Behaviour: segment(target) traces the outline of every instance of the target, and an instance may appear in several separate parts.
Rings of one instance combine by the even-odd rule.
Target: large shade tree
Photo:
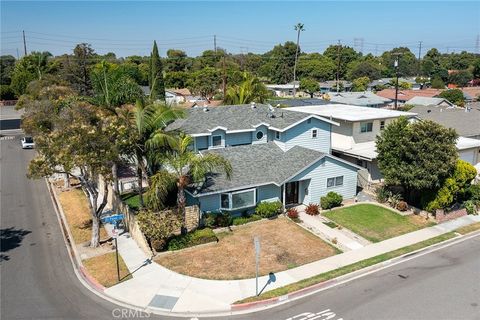
[[[415,202],[423,191],[439,188],[445,179],[450,176],[455,167],[458,156],[456,145],[457,134],[454,129],[446,128],[432,121],[419,121],[411,124],[405,117],[401,117],[387,126],[377,138],[376,143],[378,155],[378,165],[387,185],[402,186],[406,199]]]
[[[186,202],[185,189],[191,184],[201,184],[205,182],[209,174],[214,173],[224,173],[229,180],[232,173],[232,167],[228,160],[217,154],[213,153],[207,153],[200,155],[191,150],[191,146],[193,143],[193,138],[187,135],[181,134],[176,137],[176,142],[172,145],[172,149],[164,154],[161,161],[164,168],[151,177],[151,183],[150,188],[147,193],[147,199],[152,207],[161,207],[165,201],[169,190],[176,185],[177,189],[177,205],[179,213],[183,216],[182,227],[182,232],[186,232],[186,221],[185,212]]]

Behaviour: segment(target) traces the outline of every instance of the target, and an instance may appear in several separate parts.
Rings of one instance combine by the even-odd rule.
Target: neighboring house
[[[379,87],[395,87],[396,78],[383,78],[375,80],[374,80],[369,83],[366,90],[371,91],[375,90]],[[399,85],[404,82],[408,83],[412,86],[412,90],[418,90],[422,89],[422,84],[417,83],[415,79],[416,78],[399,78],[398,81]]]
[[[416,96],[418,97],[414,97],[406,102],[405,104],[409,105],[420,106],[428,106],[439,107],[454,108],[455,106],[454,104],[443,98],[427,97],[420,97]]]
[[[324,93],[335,92],[337,91],[337,83],[336,79],[331,81],[327,81],[321,82],[319,84],[320,89],[320,93]],[[339,87],[339,92],[346,92],[351,91],[352,87],[352,83],[348,81],[343,80],[341,80],[337,82],[339,83],[338,89]]]
[[[347,199],[356,197],[357,171],[361,168],[344,160],[331,155],[331,137],[332,127],[338,127],[338,123],[316,115],[307,114],[261,105],[247,105],[224,106],[209,109],[205,108],[190,109],[186,118],[177,120],[168,126],[167,130],[180,129],[194,138],[192,148],[201,155],[210,152],[219,154],[230,161],[233,168],[232,178],[228,180],[223,174],[213,173],[200,185],[191,185],[187,192],[187,204],[198,204],[203,212],[220,210],[235,213],[252,210],[259,202],[279,200],[286,206],[299,204],[320,203],[320,197],[333,190]]]
[[[400,106],[404,104],[409,100],[415,97],[435,97],[443,91],[439,89],[433,89],[411,90],[406,90],[398,89],[398,105]],[[395,101],[395,89],[386,89],[376,92],[377,95],[391,100],[388,106],[393,106]]]
[[[379,182],[382,177],[377,164],[377,155],[375,143],[375,139],[390,122],[401,116],[405,116],[409,118],[415,117],[415,113],[374,108],[354,106],[355,105],[330,104],[332,105],[314,106],[310,106],[287,108],[288,110],[306,113],[327,118],[339,123],[341,125],[332,127],[332,153],[341,158],[367,169],[367,172],[363,171],[359,173],[359,185],[364,187],[370,183]]]
[[[277,100],[271,101],[271,104],[275,106],[279,106],[279,105],[283,107],[285,106],[290,107],[302,106],[313,105],[322,105],[336,103],[322,99],[316,98],[294,98],[296,99],[291,99]]]
[[[416,106],[409,111],[418,114],[418,118],[422,119],[431,120],[447,127],[455,129],[459,135],[469,138],[480,139],[480,109],[472,108],[448,108],[440,107],[420,106]]]
[[[267,83],[266,88],[271,91],[278,97],[293,97],[294,87],[298,93],[299,91],[299,83],[297,80],[295,83],[283,84],[268,84]]]
[[[337,103],[367,107],[377,108],[381,108],[387,106],[392,100],[377,95],[371,92],[365,91],[367,92],[332,92],[325,95],[329,95],[328,96],[327,100]]]

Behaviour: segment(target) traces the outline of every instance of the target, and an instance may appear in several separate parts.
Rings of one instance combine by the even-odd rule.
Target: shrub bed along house
[[[262,217],[256,214],[254,214],[249,216],[245,216],[237,217],[233,218],[233,220],[232,224],[236,226],[238,225],[242,225],[250,222],[257,221],[262,219]]]
[[[192,232],[182,235],[175,236],[169,240],[168,245],[168,250],[171,251],[178,250],[194,246],[211,242],[218,242],[218,239],[212,229],[208,228],[198,229]]]
[[[265,201],[258,204],[255,210],[256,214],[262,217],[263,218],[269,218],[277,215],[281,213],[282,211],[283,204],[279,201],[269,202]]]
[[[324,211],[325,210],[340,206],[343,200],[343,197],[339,194],[335,192],[331,191],[326,196],[322,197],[320,203],[321,203],[321,207]]]

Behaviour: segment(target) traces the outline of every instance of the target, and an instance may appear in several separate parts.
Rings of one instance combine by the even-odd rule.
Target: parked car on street
[[[33,149],[35,145],[35,144],[32,137],[26,136],[21,139],[21,144],[23,149]]]

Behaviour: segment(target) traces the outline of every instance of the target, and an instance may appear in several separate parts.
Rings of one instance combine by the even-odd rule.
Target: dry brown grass
[[[87,200],[85,195],[81,189],[72,189],[72,190],[61,192],[59,194],[59,200],[64,212],[73,237],[76,244],[84,243],[91,239],[91,216]],[[109,236],[102,226],[100,232],[100,239],[105,239]]]
[[[111,252],[106,254],[87,259],[83,261],[83,263],[89,274],[94,277],[97,281],[105,287],[109,287],[114,285],[118,283],[117,271],[116,266],[116,259],[115,252]],[[119,254],[120,277],[121,281],[129,280],[132,276],[128,274],[130,273],[128,269],[120,255]]]
[[[455,230],[457,232],[463,235],[479,230],[480,230],[480,222],[478,222],[462,227],[461,227]]]
[[[255,264],[253,238],[259,235],[261,244],[260,266],[259,271],[261,275],[281,271],[334,255],[339,251],[323,241],[316,236],[298,226],[294,223],[284,218],[279,218],[274,220],[267,220],[241,227],[232,232],[218,234],[219,240],[218,244],[194,248],[184,251],[172,253],[158,257],[155,261],[160,264],[179,273],[201,278],[214,279],[238,279],[255,277]]]

